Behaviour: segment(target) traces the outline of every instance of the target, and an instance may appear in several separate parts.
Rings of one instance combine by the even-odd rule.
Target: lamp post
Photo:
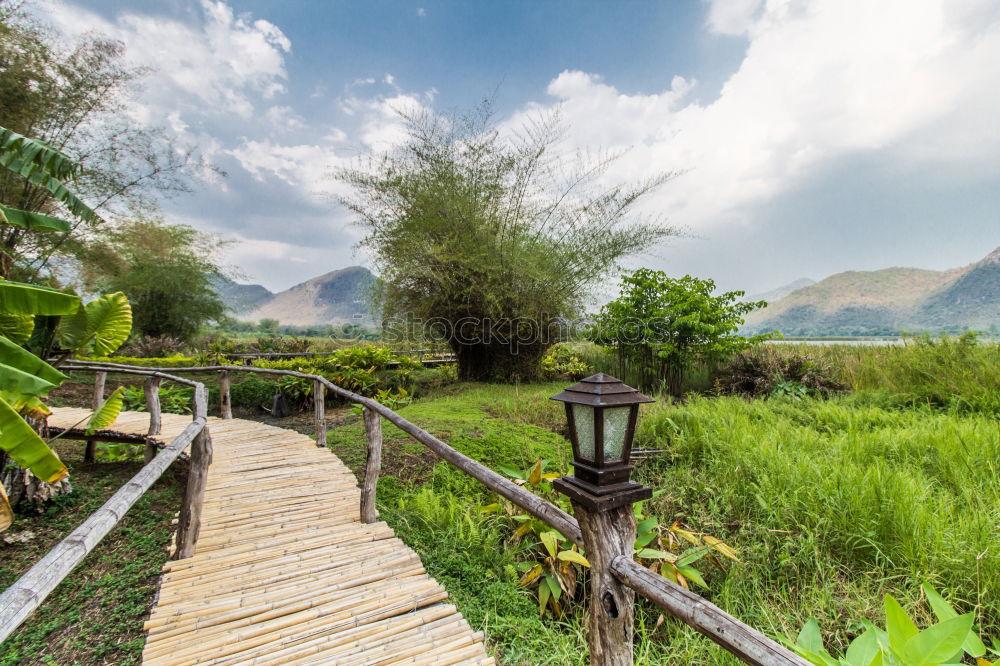
[[[636,534],[636,524],[631,504],[651,497],[652,489],[631,481],[629,460],[640,404],[655,401],[607,374],[599,373],[567,388],[551,398],[565,404],[573,455],[574,475],[558,478],[553,483],[555,489],[569,497],[583,537],[586,556],[590,564],[590,606],[588,639],[591,666],[631,666],[633,659],[634,592],[620,583],[610,572],[611,562],[620,555],[631,558]]]

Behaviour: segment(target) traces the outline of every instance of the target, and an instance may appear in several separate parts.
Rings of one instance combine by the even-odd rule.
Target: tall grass
[[[920,403],[961,412],[980,412],[1000,414],[1000,344],[979,342],[972,334],[959,337],[948,337],[937,340],[926,338],[911,339],[905,346],[855,346],[839,345],[823,346],[787,345],[790,349],[825,360],[839,372],[839,379],[856,391],[874,391],[896,396],[912,403]]]
[[[931,582],[965,610],[976,610],[984,627],[995,637],[1000,631],[1000,431],[995,416],[983,414],[952,415],[926,408],[886,409],[849,396],[830,400],[761,400],[750,402],[737,398],[692,398],[680,406],[661,403],[646,412],[637,432],[638,443],[667,449],[667,456],[644,464],[638,474],[648,485],[670,489],[649,508],[664,517],[684,517],[689,523],[740,547],[747,564],[737,567],[714,594],[716,601],[752,626],[778,633],[792,632],[811,616],[833,631],[833,642],[843,648],[862,618],[879,620],[879,603],[885,591],[915,603],[921,582]]]

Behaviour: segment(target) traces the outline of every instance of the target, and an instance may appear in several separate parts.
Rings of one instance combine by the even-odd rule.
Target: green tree
[[[561,148],[558,119],[550,116],[503,134],[493,125],[487,104],[470,115],[447,118],[431,113],[402,114],[408,137],[396,148],[335,172],[338,180],[352,188],[354,194],[340,199],[355,214],[366,234],[360,246],[369,251],[381,276],[376,296],[384,323],[401,323],[405,331],[424,326],[445,340],[456,354],[462,380],[532,379],[538,376],[541,356],[559,338],[557,321],[580,315],[591,288],[618,268],[619,259],[647,249],[676,231],[657,220],[635,215],[636,203],[669,177],[670,173],[630,185],[611,183],[608,172],[616,157],[574,158]]]
[[[125,223],[103,234],[102,238],[80,247],[77,253],[83,258],[82,279],[88,288],[102,293],[120,291],[126,294],[133,307],[136,333],[146,337],[172,337],[188,342],[203,325],[211,321],[221,321],[225,315],[225,305],[213,287],[213,277],[222,271],[215,256],[222,242],[214,236],[200,232],[187,225],[172,225],[151,219],[140,219]]]
[[[737,333],[747,313],[766,306],[766,301],[742,302],[743,291],[732,291],[714,295],[716,288],[715,281],[688,276],[678,279],[669,278],[663,271],[642,268],[623,276],[620,296],[604,306],[587,335],[593,342],[613,349],[623,368],[627,365],[636,369],[642,384],[649,388],[658,379],[665,380],[669,392],[677,397],[681,394],[685,373],[696,364],[715,365],[739,351],[771,337],[767,334],[744,337]]]
[[[78,167],[72,190],[92,205],[94,215],[82,215],[38,179],[27,182],[16,173],[0,173],[0,204],[33,213],[64,217],[68,209],[75,220],[63,234],[40,233],[36,227],[6,226],[0,229],[0,276],[31,281],[45,269],[51,257],[65,249],[67,237],[87,237],[103,219],[119,219],[155,209],[158,196],[187,191],[203,164],[192,149],[182,147],[160,128],[142,126],[127,113],[135,86],[149,71],[127,65],[122,43],[89,33],[70,45],[65,38],[19,11],[19,3],[0,0],[0,124],[17,134],[29,136],[71,156]]]

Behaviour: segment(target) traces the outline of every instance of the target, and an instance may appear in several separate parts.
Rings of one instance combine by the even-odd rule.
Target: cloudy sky
[[[493,94],[502,122],[512,122],[536,110],[560,107],[569,128],[568,147],[629,149],[613,174],[625,180],[667,170],[683,170],[647,204],[690,233],[636,263],[715,279],[722,287],[763,291],[802,277],[817,279],[839,271],[905,266],[942,269],[971,263],[1000,244],[1000,3],[990,0],[716,0],[446,2],[269,0],[40,0],[37,11],[63,32],[98,31],[125,42],[130,61],[155,67],[132,113],[201,147],[228,177],[204,184],[196,194],[164,203],[166,217],[238,240],[227,257],[250,280],[277,291],[324,272],[366,260],[352,251],[359,237],[347,213],[332,202],[328,168],[390,145],[400,136],[394,109],[420,105],[444,111],[464,109]]]

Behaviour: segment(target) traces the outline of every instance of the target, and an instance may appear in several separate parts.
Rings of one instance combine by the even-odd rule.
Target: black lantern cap
[[[603,373],[598,373],[582,380],[578,383],[565,389],[550,399],[566,403],[579,404],[594,407],[619,406],[655,402],[655,400],[628,386],[616,378]]]

